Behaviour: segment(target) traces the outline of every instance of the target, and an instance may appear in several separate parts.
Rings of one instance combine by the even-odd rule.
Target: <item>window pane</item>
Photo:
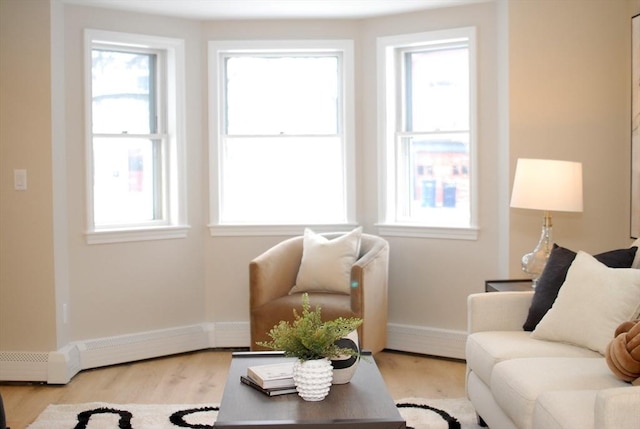
[[[225,140],[224,170],[221,223],[258,223],[262,224],[305,223],[337,223],[346,221],[345,216],[344,176],[342,160],[342,147],[340,139],[335,137],[316,137],[312,138],[291,137],[271,138],[229,138]]]
[[[337,56],[306,57],[240,56],[227,58],[225,66],[226,78],[226,134],[233,135],[315,135],[338,134],[338,72],[339,62]]]
[[[405,59],[407,70],[406,119],[405,130],[414,132],[437,131],[469,130],[469,67],[468,48],[463,48],[446,48],[405,53]]]
[[[92,49],[92,109],[93,133],[127,133],[148,134],[156,132],[155,127],[155,102],[154,97],[155,55],[140,53],[133,53]]]
[[[110,138],[96,138],[93,145],[94,163],[94,211],[95,225],[99,226],[150,221],[156,219],[160,213],[156,213],[158,207],[156,182],[157,172],[155,168],[159,143],[146,139]]]
[[[470,226],[470,204],[469,137],[467,133],[448,134],[439,135],[402,137],[399,142],[403,152],[407,154],[408,161],[397,170],[406,172],[408,196],[405,191],[406,199],[405,210],[399,214],[400,219],[408,217],[415,221],[425,221],[434,226]]]

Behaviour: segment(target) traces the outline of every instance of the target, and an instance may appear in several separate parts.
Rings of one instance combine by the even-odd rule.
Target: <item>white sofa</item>
[[[467,376],[466,385],[467,395],[474,406],[479,417],[492,429],[592,429],[640,429],[640,389],[613,376],[602,353],[568,343],[532,338],[532,333],[522,330],[535,292],[527,292],[502,292],[475,294],[468,297],[468,337],[466,345]]]

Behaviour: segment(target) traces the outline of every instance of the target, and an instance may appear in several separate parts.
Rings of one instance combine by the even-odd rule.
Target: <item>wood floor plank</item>
[[[3,397],[8,424],[13,429],[25,429],[50,404],[62,404],[92,402],[157,404],[190,403],[217,403],[221,401],[232,351],[226,350],[207,350],[83,371],[75,376],[68,385],[56,386],[43,384],[9,383],[0,384],[0,392]],[[375,355],[375,359],[391,395],[395,399],[410,397],[441,398],[464,397],[465,363],[460,361],[385,350]]]

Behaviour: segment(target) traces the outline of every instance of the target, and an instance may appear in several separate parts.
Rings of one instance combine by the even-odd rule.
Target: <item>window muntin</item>
[[[87,113],[88,239],[90,243],[122,241],[183,236],[177,229],[184,230],[185,213],[183,183],[183,97],[177,90],[183,87],[183,70],[180,63],[183,59],[183,42],[178,40],[131,34],[86,30],[87,67]],[[170,235],[159,230],[172,228]],[[127,230],[136,234],[126,235]]]
[[[475,72],[474,29],[455,30],[385,38],[379,41],[379,54],[384,57],[381,73],[384,83],[385,102],[381,105],[385,131],[381,138],[383,150],[386,183],[380,187],[383,191],[381,211],[383,225],[416,226],[431,228],[473,228],[475,224],[474,187],[474,171],[475,135],[474,128]]]
[[[353,164],[352,110],[351,101],[352,51],[351,42],[329,41],[324,47],[322,41],[304,42],[269,42],[269,47],[263,43],[241,42],[241,50],[231,42],[210,42],[212,60],[211,73],[215,73],[220,98],[213,98],[217,136],[211,151],[216,154],[212,171],[217,172],[212,183],[212,233],[221,233],[216,227],[347,224],[353,217],[353,169],[348,167]]]

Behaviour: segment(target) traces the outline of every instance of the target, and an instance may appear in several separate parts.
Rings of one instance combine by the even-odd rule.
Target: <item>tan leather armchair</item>
[[[311,308],[320,305],[323,320],[331,320],[341,316],[363,318],[363,323],[358,330],[359,338],[362,349],[378,352],[386,346],[387,332],[387,303],[389,247],[387,241],[380,237],[368,234],[361,234],[360,254],[351,270],[351,294],[309,292]],[[249,265],[250,285],[251,350],[265,350],[255,342],[269,340],[268,331],[281,320],[293,320],[293,307],[301,313],[301,293],[288,294],[294,285],[302,258],[303,244],[303,237],[299,236],[281,242],[253,260]],[[338,233],[322,234],[330,239],[339,235]]]

